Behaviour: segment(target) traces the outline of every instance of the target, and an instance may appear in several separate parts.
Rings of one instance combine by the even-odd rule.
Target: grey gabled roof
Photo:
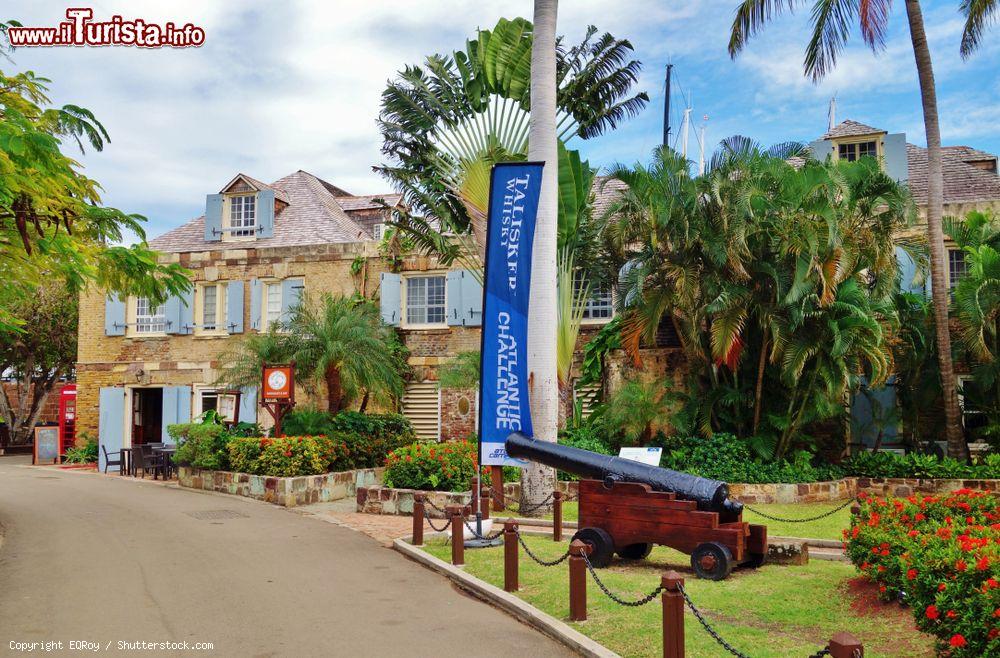
[[[823,135],[821,139],[832,139],[885,133],[886,131],[863,124],[849,119],[842,122]]]
[[[338,199],[350,198],[343,190],[307,172],[299,170],[267,185],[246,176],[251,182],[275,190],[277,197],[289,203],[275,218],[273,236],[249,242],[209,242],[204,240],[204,216],[192,220],[150,241],[150,248],[166,252],[190,252],[216,250],[228,247],[237,248],[260,248],[298,246],[331,243],[349,243],[370,239],[367,231],[350,217]],[[393,198],[392,194],[363,196],[364,204],[371,204],[373,198]]]
[[[964,203],[983,201],[1000,201],[1000,177],[995,173],[978,168],[967,163],[962,154],[949,147],[943,147],[942,152],[942,164],[944,184],[943,196],[945,204]],[[927,204],[928,162],[926,149],[907,143],[908,175],[908,184],[915,201],[919,204]]]

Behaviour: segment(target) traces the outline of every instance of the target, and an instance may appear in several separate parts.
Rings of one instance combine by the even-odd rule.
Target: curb
[[[462,569],[449,564],[411,545],[403,538],[393,541],[393,548],[404,555],[445,576],[454,582],[457,586],[558,641],[583,656],[594,658],[621,658],[617,654],[572,628],[563,622],[525,602],[512,594],[506,592],[469,574]]]

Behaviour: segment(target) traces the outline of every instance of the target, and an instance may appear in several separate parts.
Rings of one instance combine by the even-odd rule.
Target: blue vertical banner
[[[524,466],[527,462],[507,457],[504,442],[511,432],[518,431],[529,437],[533,435],[528,396],[527,336],[533,242],[542,176],[543,163],[498,163],[492,168],[487,226],[487,244],[485,264],[480,385],[480,465]]]

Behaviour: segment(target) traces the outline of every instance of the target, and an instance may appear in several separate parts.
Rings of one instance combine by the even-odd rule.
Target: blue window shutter
[[[890,177],[898,182],[904,183],[908,181],[908,160],[905,133],[887,134],[883,141],[884,171]]]
[[[165,443],[174,443],[174,439],[168,433],[168,425],[191,422],[191,386],[179,386],[163,388],[163,395],[161,428],[161,440]]]
[[[226,330],[230,333],[242,333],[244,330],[244,316],[243,312],[244,302],[244,286],[243,281],[230,281],[227,287],[226,304],[227,302],[226,323]]]
[[[462,296],[462,283],[461,278],[464,270],[453,270],[446,273],[446,321],[449,326],[462,326],[464,320]]]
[[[99,467],[102,472],[106,464],[104,448],[113,459],[118,459],[118,453],[124,446],[125,400],[125,389],[118,387],[101,387],[99,393],[99,424],[98,435],[99,443],[102,448],[99,452]]]
[[[387,325],[396,326],[400,325],[401,315],[401,279],[400,275],[392,273],[384,273],[381,275],[380,294],[380,307],[382,319]]]
[[[114,294],[110,294],[106,296],[105,307],[105,334],[108,336],[121,336],[125,335],[126,325],[126,305],[125,300]]]
[[[179,296],[175,295],[168,298],[164,306],[164,315],[167,322],[166,334],[190,334],[193,330],[193,322],[194,290],[192,289]]]
[[[250,328],[256,330],[261,330],[262,297],[263,287],[259,279],[253,278],[250,282]]]
[[[206,196],[204,236],[205,241],[220,241],[222,237],[222,221],[223,195],[219,194],[210,194]]]
[[[916,283],[914,280],[917,274],[917,265],[907,252],[900,247],[896,247],[895,252],[900,274],[900,286],[901,290],[917,294],[926,295],[925,285],[927,285],[928,280],[923,280]]]
[[[281,322],[286,323],[290,321],[292,317],[292,311],[300,304],[304,289],[304,279],[300,278],[284,279],[281,285],[282,294],[281,305]]]
[[[274,223],[275,195],[274,190],[262,190],[258,192],[256,204],[258,237],[263,238],[273,237]]]
[[[832,141],[828,140],[817,140],[810,143],[809,147],[812,157],[821,162],[825,161],[828,157],[832,157],[834,150]]]
[[[238,421],[240,422],[257,423],[257,387],[250,386],[241,388],[241,394]]]
[[[467,270],[461,270],[461,287],[462,291],[461,298],[462,300],[463,326],[482,326],[482,309],[483,287],[471,272]]]

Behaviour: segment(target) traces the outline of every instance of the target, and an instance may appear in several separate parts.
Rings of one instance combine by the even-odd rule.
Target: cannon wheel
[[[580,529],[573,535],[572,540],[578,539],[591,546],[592,550],[589,556],[590,563],[596,568],[602,568],[609,565],[614,551],[614,543],[610,535],[604,530],[600,528],[590,527]]]
[[[696,575],[700,578],[718,581],[727,578],[734,566],[732,555],[727,546],[717,542],[706,542],[697,546],[691,555],[691,563]]]
[[[634,543],[626,546],[618,550],[617,553],[621,558],[628,560],[640,560],[646,558],[650,553],[653,547],[653,543]]]

